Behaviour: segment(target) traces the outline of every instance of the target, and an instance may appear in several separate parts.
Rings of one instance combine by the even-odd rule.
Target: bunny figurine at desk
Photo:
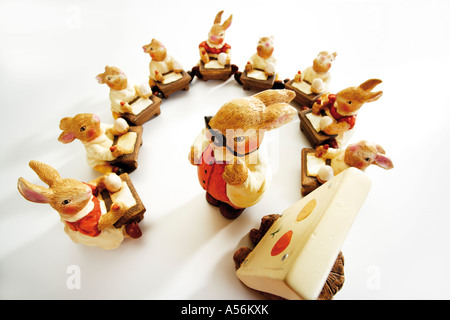
[[[61,220],[64,224],[64,232],[76,243],[99,247],[106,250],[117,248],[126,237],[139,238],[142,234],[138,224],[143,218],[145,209],[126,173],[120,176],[113,173],[104,175],[88,183],[84,183],[74,179],[63,179],[55,169],[44,163],[37,161],[30,161],[29,165],[36,173],[43,182],[47,184],[48,188],[28,182],[23,177],[19,178],[17,187],[21,195],[29,201],[37,203],[47,203],[59,213]]]
[[[238,72],[233,76],[238,83],[243,85],[244,90],[251,90],[261,91],[269,89],[283,89],[284,85],[282,81],[278,80],[278,76],[276,72],[276,60],[273,55],[274,47],[274,37],[261,37],[258,42],[255,55],[252,55],[245,66],[244,72]]]
[[[301,192],[303,196],[318,188],[321,184],[325,183],[343,171],[351,167],[364,171],[371,165],[375,165],[387,170],[392,169],[394,166],[390,158],[385,155],[385,150],[378,144],[374,144],[363,140],[356,143],[351,144],[344,149],[337,149],[331,148],[327,145],[323,145],[319,146],[315,149],[307,148],[302,149],[301,182],[302,187]]]
[[[336,94],[325,94],[313,104],[312,108],[303,110],[299,112],[300,124],[300,129],[303,131],[314,148],[320,145],[328,144],[331,148],[339,148],[346,144],[349,140],[353,132],[358,112],[365,103],[377,101],[382,95],[383,91],[372,92],[372,89],[383,81],[376,79],[370,79],[356,87],[349,87],[340,91]]]
[[[249,97],[234,99],[223,105],[213,117],[205,117],[206,125],[191,147],[189,158],[191,164],[197,166],[199,182],[205,191],[208,203],[219,207],[221,214],[228,219],[233,219],[238,217],[244,209],[257,203],[262,197],[270,182],[270,168],[264,156],[264,152],[259,149],[266,131],[278,128],[291,121],[298,111],[288,104],[294,97],[294,92],[287,90],[267,90]]]
[[[113,125],[102,123],[97,115],[89,113],[84,113],[71,117],[66,117],[60,120],[60,129],[63,130],[58,139],[62,143],[66,144],[78,139],[84,146],[86,150],[86,157],[89,166],[102,173],[116,172],[117,173],[126,172],[130,173],[137,168],[137,160],[142,140],[143,126],[129,126],[123,118],[116,119]]]
[[[329,71],[337,55],[337,52],[331,53],[322,50],[313,61],[313,64],[307,68],[302,72],[300,71],[295,75],[293,80],[288,81],[285,85],[286,88],[292,90],[296,93],[295,101],[302,107],[310,108],[321,95],[327,93],[329,89],[329,85],[331,77]]]
[[[112,66],[106,66],[104,72],[96,76],[96,80],[101,84],[106,84],[110,89],[109,97],[111,104],[111,109],[114,119],[122,117],[129,123],[133,125],[141,125],[155,116],[160,114],[161,99],[152,94],[152,92],[148,84],[137,85],[132,83],[124,73],[119,68]]]
[[[150,75],[149,76],[149,84],[154,92],[160,92],[164,98],[168,98],[172,94],[180,90],[189,90],[189,84],[193,78],[184,71],[180,63],[167,53],[167,49],[162,43],[162,42],[156,39],[152,39],[151,43],[143,46],[144,53],[148,53],[150,55],[151,59],[149,66]]]
[[[210,30],[208,35],[208,39],[199,44],[199,48],[200,60],[197,66],[192,68],[192,73],[200,79],[205,81],[212,80],[227,80],[232,75],[236,73],[238,69],[236,65],[231,65],[231,46],[227,43],[225,43],[225,32],[230,26],[232,22],[232,14],[222,25],[221,22],[223,11],[220,11],[215,17],[213,25]]]

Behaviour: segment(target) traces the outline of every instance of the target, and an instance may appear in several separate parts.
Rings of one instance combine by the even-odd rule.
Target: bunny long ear
[[[41,180],[45,183],[50,187],[54,184],[53,183],[60,179],[61,179],[59,174],[55,169],[48,165],[44,163],[38,161],[32,160],[34,161],[30,161],[29,166],[34,170]]]
[[[366,81],[359,86],[362,89],[366,91],[370,91],[376,86],[382,82],[381,80],[377,79],[370,79]]]
[[[75,138],[75,134],[73,132],[65,131],[58,137],[58,141],[59,141],[65,144],[72,142]]]
[[[103,84],[104,83],[104,79],[105,73],[100,73],[102,74],[98,74],[96,77],[96,81],[97,80],[99,84]]]
[[[73,118],[71,117],[66,117],[62,119],[61,119],[59,127],[63,131],[58,138],[58,142],[59,141],[66,144],[72,142],[76,137],[74,133],[68,130],[70,126],[70,124]]]
[[[33,184],[27,181],[22,177],[18,179],[17,188],[22,196],[29,201],[37,203],[49,203],[52,193],[50,190],[44,187]]]
[[[278,103],[288,103],[293,100],[295,96],[295,92],[290,90],[283,89],[283,90],[278,89],[278,90],[269,89],[261,92],[257,94],[253,95],[253,97],[258,99],[259,100],[265,105],[267,106]]]
[[[263,122],[259,128],[265,130],[270,130],[278,128],[292,121],[297,114],[297,110],[288,104],[286,103],[276,103],[278,104],[273,104],[267,107],[264,111],[264,115]]]
[[[214,20],[214,24],[219,24],[221,22],[221,18],[224,11],[223,10],[219,12],[218,12]]]
[[[222,24],[222,28],[225,30],[227,30],[230,26],[232,22],[232,15],[230,15],[230,17]]]
[[[383,154],[380,153],[379,152],[375,158],[373,163],[384,169],[388,170],[393,168],[394,167],[393,163],[390,158],[389,158]]]

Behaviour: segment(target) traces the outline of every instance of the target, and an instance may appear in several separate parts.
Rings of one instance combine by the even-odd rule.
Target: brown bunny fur
[[[211,28],[209,32],[207,42],[214,46],[220,46],[224,44],[225,32],[230,26],[232,22],[232,14],[227,20],[226,19],[222,25],[221,22],[223,11],[219,11],[214,20],[213,26]],[[200,58],[205,64],[209,62],[211,57],[203,45],[206,42],[202,42],[199,47]],[[228,56],[226,65],[230,63],[230,58]],[[228,55],[229,49],[224,52]]]
[[[257,131],[262,130],[271,130],[277,128],[286,122],[291,120],[292,112],[289,111],[293,108],[287,104],[295,97],[295,92],[288,90],[267,90],[249,97],[235,99],[223,105],[222,107],[211,120],[210,124],[212,128],[217,129],[224,133],[229,129],[242,129],[246,132],[249,128]],[[285,119],[285,117],[290,119]]]
[[[376,79],[369,79],[357,87],[349,87],[338,92],[335,96],[335,102],[330,102],[330,95],[328,95],[319,102],[314,103],[312,110],[313,113],[318,115],[323,109],[329,117],[334,121],[322,129],[325,134],[332,135],[340,134],[352,128],[352,125],[345,121],[341,121],[337,120],[330,110],[333,106],[340,117],[355,117],[359,109],[366,103],[378,100],[382,95],[383,91],[373,92],[371,90],[383,81]]]
[[[86,184],[74,179],[67,178],[63,179],[55,169],[44,163],[32,160],[29,164],[43,182],[47,184],[48,188],[43,187],[29,182],[23,178],[19,178],[17,187],[22,196],[27,200],[38,203],[47,203],[60,214],[62,218],[73,215],[79,212],[91,201],[92,193],[92,189]],[[98,230],[103,230],[110,227],[125,213],[126,209],[123,204],[119,202],[111,206],[111,210],[100,218],[98,225]],[[103,182],[105,175],[95,180],[95,182],[100,189],[105,188]]]
[[[105,72],[97,75],[96,78],[99,82],[103,84],[107,84],[109,88],[113,89],[118,91],[127,88],[128,81],[126,76],[125,75],[119,68],[112,66],[106,66],[105,68]]]
[[[340,173],[350,167],[354,167],[363,171],[372,164],[380,167],[386,170],[392,169],[394,166],[390,158],[386,156],[383,148],[378,144],[370,143],[363,140],[350,145],[344,149],[337,149],[331,148],[327,145],[317,147],[315,153],[316,157],[331,160],[330,165],[334,176]],[[321,184],[329,179],[318,178]],[[325,176],[329,174],[328,172]]]
[[[264,158],[264,152],[258,150],[265,132],[279,127],[286,124],[294,118],[298,111],[288,104],[294,98],[295,92],[288,90],[266,90],[249,97],[234,99],[224,104],[208,122],[209,127],[203,131],[191,148],[189,159],[192,164],[197,166],[198,177],[202,187],[206,192],[206,198],[209,203],[219,207],[221,214],[227,218],[234,219],[246,208],[255,204],[261,199],[270,181],[269,167]],[[225,137],[220,143],[220,135]]]

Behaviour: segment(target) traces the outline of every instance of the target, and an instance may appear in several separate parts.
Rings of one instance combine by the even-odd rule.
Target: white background
[[[212,115],[228,100],[253,94],[244,90],[232,78],[226,82],[193,80],[189,91],[180,91],[162,102],[161,115],[145,124],[138,169],[130,176],[148,211],[142,223],[143,237],[137,241],[127,240],[117,250],[109,251],[74,244],[65,234],[57,213],[47,205],[34,204],[23,199],[15,188],[20,175],[35,183],[42,184],[27,164],[31,159],[51,164],[62,176],[88,181],[100,175],[86,165],[84,149],[79,140],[67,145],[58,142],[60,118],[86,112],[97,113],[103,122],[112,123],[107,85],[99,85],[94,77],[108,65],[119,66],[134,82],[147,82],[150,58],[141,48],[153,38],[160,39],[187,71],[198,62],[198,44],[205,39],[217,12],[225,9],[223,20],[233,13],[233,23],[226,33],[226,42],[232,46],[232,62],[242,70],[247,60],[255,51],[259,37],[273,35],[280,77],[292,79],[296,72],[309,66],[319,50],[336,51],[338,55],[332,69],[331,92],[358,85],[369,78],[383,79],[378,88],[385,93],[377,102],[366,104],[360,111],[352,143],[363,139],[381,144],[396,166],[389,172],[373,166],[366,171],[372,180],[373,187],[344,244],[346,283],[334,299],[450,299],[448,269],[450,261],[448,229],[450,222],[447,200],[450,195],[447,140],[449,108],[449,1],[221,1],[15,1],[0,1],[0,73],[2,140],[0,214],[0,299],[262,299],[236,279],[232,257],[237,247],[247,243],[248,230],[258,226],[263,215],[281,212],[300,199],[300,151],[310,145],[299,129],[298,119],[272,133],[265,141],[272,150],[273,181],[264,198],[233,221],[225,220],[215,207],[208,205],[197,179],[196,170],[187,160],[190,145],[204,125],[203,116]],[[66,285],[73,265],[81,272],[81,289],[71,289]]]

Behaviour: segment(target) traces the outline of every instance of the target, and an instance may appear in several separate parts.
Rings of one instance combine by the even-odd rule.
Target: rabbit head
[[[329,71],[332,65],[332,63],[337,55],[337,53],[336,52],[332,53],[328,53],[327,51],[321,51],[314,60],[313,63],[313,70],[318,73],[323,73]]]
[[[83,142],[89,142],[100,136],[102,133],[100,124],[101,124],[99,117],[93,114],[87,113],[82,113],[84,114],[79,114],[73,117],[67,117],[63,118],[60,122],[60,129],[63,131],[59,137],[58,140],[63,143],[69,143],[76,139],[78,139]]]
[[[21,195],[26,199],[32,202],[39,203],[47,203],[59,213],[63,216],[70,216],[75,214],[82,210],[89,202],[92,196],[92,190],[88,185],[73,179],[62,179],[57,171],[50,166],[41,162],[32,160],[29,164],[43,182],[47,184],[48,188],[31,183],[21,177],[18,180],[18,189]]]
[[[382,95],[383,91],[374,92],[370,92],[373,88],[382,82],[381,80],[377,79],[369,79],[357,87],[350,87],[343,90],[337,93],[336,97],[337,109],[338,113],[344,116],[356,114],[359,109],[361,108],[364,103],[371,102],[378,100]]]
[[[257,46],[257,53],[261,58],[266,59],[272,56],[273,50],[274,52],[274,40],[273,36],[269,37],[264,37],[260,38],[260,39]]]
[[[167,55],[167,51],[165,47],[159,40],[153,39],[152,39],[151,43],[148,44],[143,46],[143,49],[145,53],[149,53],[152,60],[159,61],[163,61],[166,59]]]
[[[288,104],[295,96],[295,92],[288,90],[267,90],[249,97],[234,99],[223,105],[216,114],[209,122],[210,129],[226,137],[225,143],[216,143],[217,136],[213,135],[213,141],[217,148],[223,148],[223,153],[227,150],[233,150],[238,155],[246,155],[257,149],[261,143],[265,132],[279,127],[291,121],[297,113],[296,109]]]
[[[220,25],[223,12],[224,11],[220,11],[216,16],[214,22],[214,23],[209,32],[208,37],[209,42],[215,45],[219,45],[223,43],[224,41],[225,35],[225,31],[230,27],[232,20],[232,14],[222,25],[221,23]]]
[[[105,68],[105,72],[97,75],[96,80],[101,84],[107,84],[109,88],[113,89],[114,90],[122,90],[126,88],[127,86],[127,78],[125,74],[118,68],[113,66],[106,66]]]
[[[346,148],[345,153],[344,160],[347,165],[363,170],[372,164],[374,164],[384,169],[393,169],[393,162],[386,156],[384,149],[380,145],[376,144],[371,144],[365,141],[361,141],[350,145]]]

